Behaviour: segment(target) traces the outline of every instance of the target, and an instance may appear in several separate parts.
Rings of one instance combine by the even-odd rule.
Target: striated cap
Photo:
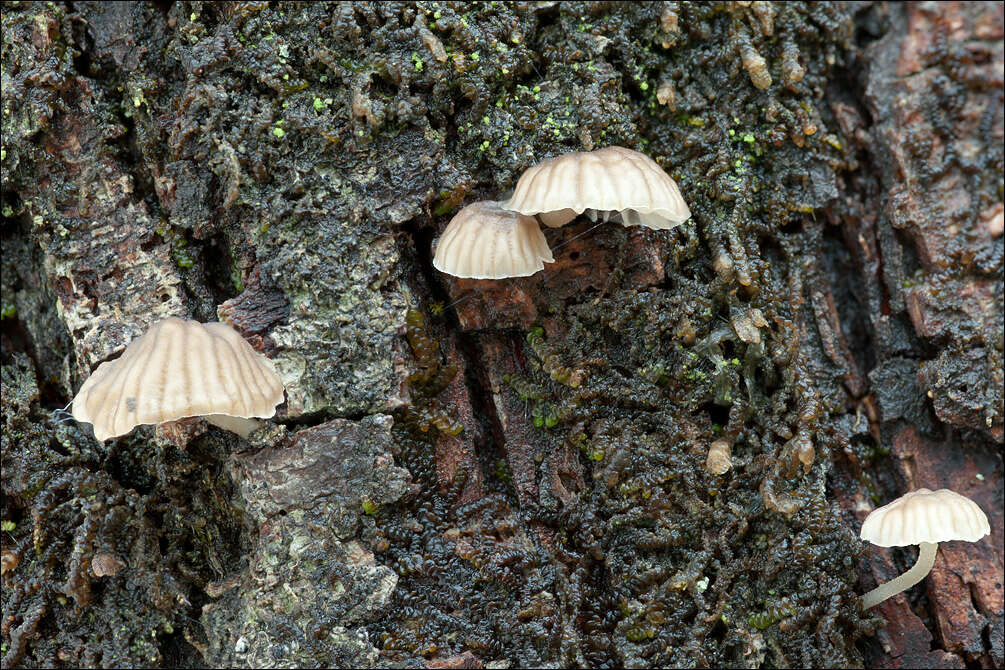
[[[533,218],[502,209],[499,202],[491,201],[480,201],[467,206],[455,215],[440,238],[433,260],[434,267],[442,272],[459,277],[481,279],[495,279],[528,276],[544,269],[543,263],[554,262],[551,252],[537,222]]]
[[[540,215],[547,225],[554,227],[565,224],[588,209],[603,211],[621,212],[624,225],[641,225],[656,229],[671,229],[686,221],[691,213],[674,180],[653,160],[644,154],[621,147],[613,146],[590,152],[575,152],[548,159],[529,169],[521,176],[511,198],[501,204],[504,208],[527,215]]]
[[[922,488],[908,493],[888,504],[872,511],[863,523],[860,534],[861,539],[882,547],[917,545],[923,543],[937,543],[958,540],[975,542],[991,532],[987,517],[977,504],[968,498],[948,489],[941,489],[937,491]]]
[[[243,418],[269,418],[283,401],[284,387],[270,360],[255,351],[234,329],[223,323],[202,323],[171,317],[156,324],[142,336],[132,342],[117,360],[102,363],[85,382],[72,402],[72,415],[78,422],[92,423],[96,439],[101,441],[126,434],[138,425],[163,423],[187,417],[217,414]]]

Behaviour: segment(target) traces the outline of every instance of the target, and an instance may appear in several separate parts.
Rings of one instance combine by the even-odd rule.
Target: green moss
[[[477,333],[458,336],[474,365],[458,388],[471,390],[485,425],[461,426],[441,394],[457,373],[440,348],[457,325],[451,312],[405,324],[411,405],[396,412],[395,436],[417,492],[363,520],[363,538],[399,576],[395,604],[381,621],[363,621],[387,664],[415,664],[420,649],[443,659],[466,651],[523,666],[681,666],[700,654],[713,666],[748,662],[719,635],[691,636],[695,622],[731,608],[740,627],[769,590],[799,594],[798,580],[809,575],[826,589],[797,605],[820,611],[791,633],[772,628],[763,664],[861,665],[854,643],[862,620],[841,603],[852,603],[855,579],[843,565],[856,549],[833,520],[818,522],[805,552],[821,552],[819,565],[798,567],[774,540],[755,547],[751,537],[792,538],[804,522],[765,511],[758,487],[778,457],[777,431],[799,419],[786,414],[807,388],[824,396],[822,414],[844,412],[830,386],[838,375],[809,348],[784,360],[771,349],[816,336],[813,324],[790,312],[790,273],[819,251],[777,231],[823,204],[804,179],[814,165],[839,166],[841,138],[827,142],[825,117],[817,137],[796,150],[787,138],[797,114],[827,116],[827,106],[811,98],[828,87],[829,61],[842,62],[841,28],[851,22],[830,5],[778,5],[774,36],[764,37],[747,14],[722,5],[682,4],[680,27],[664,50],[659,5],[558,4],[552,7],[421,2],[414,7],[358,5],[346,14],[306,5],[247,7],[213,16],[212,26],[237,34],[236,48],[197,77],[178,77],[178,67],[212,53],[206,41],[188,48],[183,7],[177,24],[149,23],[172,53],[144,66],[164,81],[179,82],[190,103],[178,105],[174,86],[142,90],[152,113],[133,117],[142,160],[164,155],[162,115],[173,124],[171,160],[200,166],[178,184],[206,179],[215,220],[198,234],[227,236],[293,304],[279,355],[305,368],[295,392],[313,416],[353,416],[384,410],[402,383],[396,351],[404,306],[400,276],[416,279],[422,254],[397,234],[402,223],[423,244],[442,228],[445,216],[466,202],[510,189],[523,170],[543,157],[611,143],[643,148],[676,176],[697,220],[670,234],[645,233],[644,247],[658,258],[666,277],[642,281],[633,269],[648,266],[615,227],[591,233],[592,250],[618,272],[536,307],[546,325],[521,337],[509,326],[490,329],[527,366],[505,382],[541,424],[522,437],[542,460],[529,474],[505,459],[511,436],[494,423]],[[217,489],[172,469],[194,466],[185,454],[161,452],[156,460],[139,441],[112,466],[155,508],[207,509],[213,502],[164,498]],[[805,49],[806,91],[754,91],[728,42],[743,27],[773,66],[781,44],[791,41]],[[169,542],[163,569],[175,577],[193,559],[204,582],[211,550],[233,539],[175,522],[169,533],[142,527],[143,515],[133,506],[124,531]],[[730,473],[728,495],[710,495],[700,447],[717,435],[738,432],[751,467]],[[727,332],[730,306],[772,305],[769,351],[759,353]],[[4,109],[5,164],[31,159],[48,120]],[[473,433],[480,469],[441,483],[434,454],[467,439]],[[743,566],[725,594],[710,588],[697,600],[707,566],[686,567],[702,559]],[[414,14],[421,9],[451,58],[422,60]],[[343,620],[278,637],[325,655],[326,642]],[[233,173],[219,159],[217,140],[225,140],[237,152],[239,199],[228,207],[221,203]],[[823,464],[847,442],[843,430],[816,420]],[[55,546],[73,544],[68,504],[48,524]],[[806,642],[824,616],[840,645],[827,653]],[[678,89],[678,111],[653,103],[652,83],[668,80]],[[708,269],[721,244],[736,254],[732,277],[716,277]],[[460,503],[463,488],[485,472],[484,494]],[[525,506],[515,492],[529,477],[538,491]],[[783,483],[796,496],[823,473]],[[284,118],[277,126],[247,110],[281,110]],[[541,539],[554,532],[563,537],[560,556]],[[575,645],[551,628],[554,621],[575,630]],[[46,658],[42,634],[26,666]],[[687,572],[678,590],[663,587],[679,571]],[[226,519],[234,512],[218,508],[207,521]],[[229,90],[225,106],[206,94]],[[197,468],[229,458],[213,452]],[[61,81],[78,77],[72,58]],[[135,635],[165,629],[143,622]],[[411,288],[425,298],[428,276]],[[126,76],[114,69],[94,85]],[[783,142],[760,139],[777,127]],[[827,184],[831,174],[825,171],[808,181]],[[51,469],[59,453],[36,460]],[[33,439],[20,424],[8,434]],[[86,469],[101,471],[105,461],[91,459]],[[461,595],[445,606],[444,588]],[[150,617],[150,605],[136,602],[136,611]],[[775,122],[761,117],[780,104]],[[752,281],[735,281],[742,268]],[[693,333],[678,330],[686,317]]]

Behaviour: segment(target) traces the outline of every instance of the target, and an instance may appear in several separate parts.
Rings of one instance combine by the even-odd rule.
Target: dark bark
[[[607,666],[1001,667],[1003,625],[1003,13],[1001,3],[636,3],[6,3],[3,8],[3,328],[3,665],[390,665],[416,667]],[[89,373],[156,321],[169,315],[227,321],[275,362],[288,388],[281,414],[249,443],[194,421],[171,440],[149,427],[105,445],[58,413]],[[533,277],[495,282],[455,280],[432,269],[430,245],[460,205],[503,196],[525,169],[549,155],[623,145],[652,155],[677,181],[694,214],[685,226],[665,232],[580,221],[546,233],[557,261]],[[952,488],[975,499],[991,518],[992,536],[972,545],[943,544],[929,580],[869,613],[858,611],[858,595],[913,562],[913,553],[863,546],[857,527],[870,508],[921,486]],[[715,440],[731,443],[731,470],[715,477],[704,464]]]

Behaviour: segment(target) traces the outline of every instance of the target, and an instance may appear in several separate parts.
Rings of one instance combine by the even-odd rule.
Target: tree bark
[[[2,306],[3,665],[296,666],[603,666],[1000,667],[1003,663],[1003,87],[1003,11],[1000,3],[451,3],[8,3],[3,7]],[[167,316],[226,321],[274,361],[286,384],[287,404],[251,444],[196,423],[169,441],[146,427],[105,446],[59,413],[94,367]],[[431,247],[454,213],[472,201],[502,199],[527,168],[550,156],[611,145],[645,152],[678,182],[693,218],[670,232],[576,219],[544,233],[556,259],[533,277],[492,281],[454,279],[433,269]],[[926,588],[862,613],[859,595],[903,569],[907,554],[862,546],[857,527],[870,508],[917,487],[952,488],[976,500],[991,518],[992,536],[972,545],[943,544]],[[708,448],[717,439],[731,444],[729,471],[707,472]]]

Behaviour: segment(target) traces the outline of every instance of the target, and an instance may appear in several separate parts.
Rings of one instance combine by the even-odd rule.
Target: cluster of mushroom
[[[488,279],[529,276],[541,270],[555,259],[539,226],[562,227],[584,213],[592,220],[615,221],[627,226],[639,225],[655,229],[671,229],[685,222],[692,215],[675,182],[655,161],[641,153],[615,146],[590,152],[575,152],[548,159],[527,170],[521,177],[512,196],[506,201],[480,201],[465,207],[449,223],[439,241],[433,260],[434,267],[444,273],[463,278]]]
[[[642,225],[656,230],[677,227],[691,216],[675,182],[649,157],[617,146],[596,151],[573,153],[546,160],[523,174],[510,200],[476,202],[461,210],[449,223],[435,252],[434,267],[457,277],[492,279],[533,275],[554,259],[538,223],[560,228],[585,212],[591,220],[616,221],[626,226]],[[72,416],[80,422],[93,424],[95,437],[101,441],[124,435],[143,424],[164,424],[196,416],[246,438],[261,425],[255,418],[271,418],[284,398],[284,387],[271,361],[254,350],[235,330],[222,323],[200,323],[172,317],[155,324],[148,332],[131,343],[120,358],[100,364],[72,400]],[[952,491],[919,489],[873,511],[862,524],[861,538],[882,547],[920,545],[918,561],[908,572],[862,596],[862,608],[868,609],[920,582],[933,567],[939,541],[978,541],[991,532],[987,517],[973,501]],[[707,468],[718,476],[730,469],[730,444],[719,440],[709,450]]]

